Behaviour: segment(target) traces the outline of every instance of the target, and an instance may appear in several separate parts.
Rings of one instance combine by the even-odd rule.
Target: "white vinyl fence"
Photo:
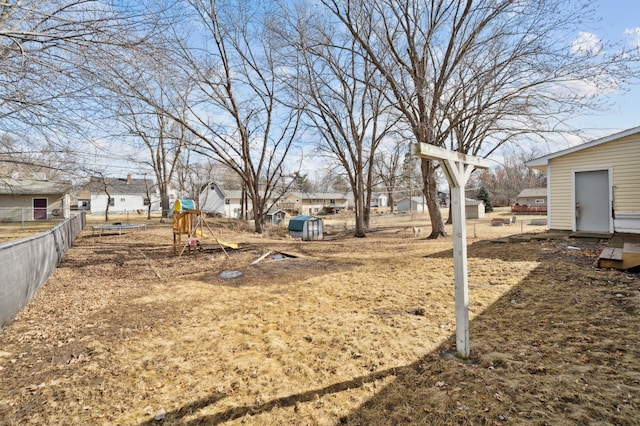
[[[53,272],[60,262],[67,250],[73,243],[85,226],[85,214],[81,213],[68,219],[46,232],[32,237],[6,243],[0,245],[0,330],[15,317],[18,312],[31,301],[36,292]]]

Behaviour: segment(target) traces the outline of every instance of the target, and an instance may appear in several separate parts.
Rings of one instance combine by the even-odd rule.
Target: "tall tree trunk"
[[[248,191],[245,192],[245,196],[247,199],[251,199],[253,208],[254,230],[257,234],[262,234],[264,227],[264,212],[265,202],[260,195],[259,188],[250,187],[251,194],[248,194]],[[248,201],[247,203],[247,207],[245,207],[245,213],[248,219]]]
[[[364,192],[363,218],[363,223],[365,231],[368,231],[370,227],[371,211],[371,204],[373,180],[373,167],[370,165],[373,164],[373,159],[370,159],[367,174],[367,178],[366,189]]]
[[[423,193],[426,199],[429,214],[432,227],[432,231],[428,238],[431,239],[435,239],[446,236],[445,228],[438,202],[437,189],[437,181],[435,171],[435,166],[432,160],[421,158],[421,171],[424,182]]]
[[[240,212],[239,219],[245,220],[246,219],[245,214],[245,207],[246,201],[245,203],[246,193],[246,185],[247,184],[243,183],[241,188],[240,207]]]
[[[365,232],[369,230],[370,228],[371,212],[370,201],[365,201],[363,208],[363,224]]]
[[[364,210],[364,194],[361,189],[356,190],[357,194],[354,194],[355,210],[355,237],[365,237]],[[360,183],[359,186],[363,186]]]
[[[161,215],[161,223],[163,218],[167,218],[171,216],[170,207],[170,203],[167,186],[163,184],[159,185],[160,198],[161,210],[162,210]]]
[[[109,209],[112,198],[108,193],[107,195],[107,204],[105,210],[105,222],[109,221]]]

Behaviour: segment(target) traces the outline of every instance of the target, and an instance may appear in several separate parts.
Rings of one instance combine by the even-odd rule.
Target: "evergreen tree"
[[[484,186],[482,186],[479,191],[477,196],[478,200],[480,200],[484,202],[485,206],[485,211],[488,212],[494,211],[491,202],[490,196],[488,192]]]

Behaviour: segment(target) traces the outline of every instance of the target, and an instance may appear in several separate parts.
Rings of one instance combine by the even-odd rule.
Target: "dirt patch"
[[[595,251],[588,247],[566,248],[572,241],[536,240],[506,244],[490,243],[494,238],[507,236],[514,228],[478,224],[468,246],[471,359],[467,364],[440,355],[455,350],[455,313],[451,239],[417,239],[404,231],[410,222],[376,223],[376,232],[361,240],[339,232],[329,241],[303,242],[216,227],[221,239],[240,244],[226,255],[213,242],[203,242],[203,250],[177,257],[173,253],[169,224],[149,226],[146,232],[96,237],[85,231],[32,302],[0,335],[0,424],[157,424],[161,418],[163,424],[369,424],[636,424],[640,407],[640,335],[640,286],[637,274],[597,269],[593,265]],[[295,258],[252,263],[269,252],[301,254]],[[224,281],[219,276],[222,271],[241,271],[242,276]]]
[[[232,278],[224,278],[221,273],[211,272],[194,276],[193,279],[206,283],[217,285],[241,286],[250,285],[275,285],[307,280],[313,277],[320,278],[326,275],[348,270],[356,265],[351,264],[306,258],[285,257],[281,259],[263,261],[257,264],[234,270],[239,274],[230,274]]]

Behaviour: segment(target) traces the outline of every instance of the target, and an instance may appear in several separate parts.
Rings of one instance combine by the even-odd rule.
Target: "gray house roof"
[[[8,178],[0,178],[0,194],[20,195],[37,194],[64,194],[70,192],[73,184],[69,181],[54,181],[34,180],[30,179],[20,180]]]
[[[129,195],[138,194],[147,195],[147,185],[149,188],[149,192],[153,193],[154,182],[149,179],[107,178],[96,177],[91,177],[89,182],[86,187],[90,190],[92,194],[105,194],[105,183],[107,184],[111,195]]]
[[[517,198],[538,198],[538,197],[542,198],[547,196],[547,189],[545,188],[527,188],[523,190],[518,194]]]

